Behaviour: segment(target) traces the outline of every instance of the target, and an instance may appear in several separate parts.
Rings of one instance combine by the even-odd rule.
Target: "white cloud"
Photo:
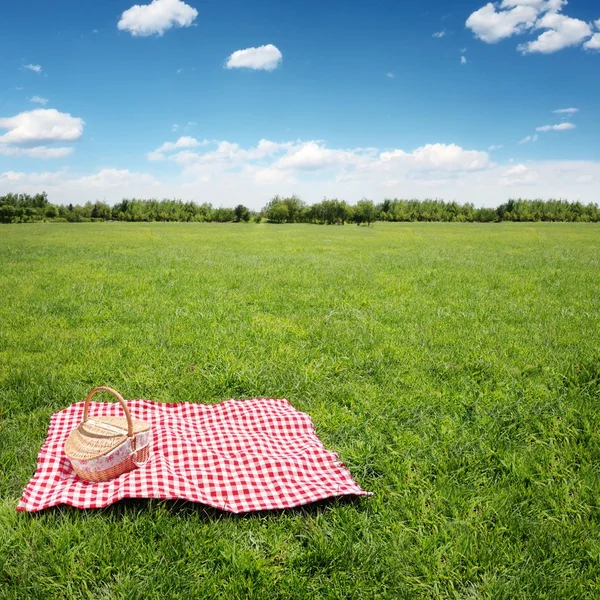
[[[224,66],[229,69],[236,68],[246,68],[256,70],[264,70],[271,71],[278,67],[282,60],[282,54],[278,48],[270,43],[259,47],[253,47],[233,52],[228,58]]]
[[[446,35],[446,31],[444,30],[443,30],[433,33],[432,37],[439,39],[445,36]]]
[[[146,154],[146,156],[148,160],[154,162],[163,161],[167,158],[166,157],[163,153],[156,151],[151,151]]]
[[[506,9],[519,6],[529,6],[533,7],[540,12],[553,11],[553,12],[560,11],[563,6],[567,4],[567,0],[503,0],[500,4],[500,9]]]
[[[386,75],[387,77],[392,79],[395,78],[395,74],[392,72],[387,72]]]
[[[545,30],[534,40],[517,45],[517,50],[523,54],[534,53],[551,53],[568,47],[580,45],[592,35],[592,28],[588,23],[559,13],[566,4],[567,0],[504,0],[499,4],[489,3],[471,14],[466,21],[466,27],[472,30],[476,37],[487,43],[494,43],[502,39],[534,30]],[[582,44],[587,49],[593,49],[595,43],[593,38]]]
[[[206,145],[209,143],[208,140],[204,140],[201,142],[194,138],[189,136],[182,136],[175,142],[166,142],[155,151],[160,152],[169,152],[181,148],[187,148],[196,147],[200,145]]]
[[[300,178],[325,178],[333,176],[337,182],[358,178],[385,177],[400,171],[410,177],[419,177],[423,172],[453,174],[487,169],[490,164],[487,152],[467,150],[452,144],[429,144],[408,152],[397,149],[381,151],[376,148],[341,149],[328,147],[320,140],[279,142],[263,139],[255,147],[243,148],[238,144],[226,141],[217,142],[217,148],[201,152],[197,149],[185,149],[170,155],[149,153],[148,158],[152,160],[169,160],[181,166],[183,176],[199,179],[215,180],[219,178],[237,177],[240,172],[252,175],[253,181],[265,185],[277,182],[290,182]]]
[[[163,35],[165,31],[175,27],[190,27],[198,15],[198,11],[181,0],[152,0],[151,4],[141,5],[135,5],[123,12],[117,26],[119,30],[129,31],[134,36]]]
[[[154,184],[156,180],[153,175],[140,173],[133,173],[126,169],[117,169],[111,168],[109,169],[103,169],[94,174],[73,179],[68,182],[68,185],[76,188],[89,189],[103,189],[124,186],[130,187],[135,185],[144,186],[150,184]]]
[[[519,45],[517,49],[524,54],[536,52],[543,53],[552,53],[567,47],[578,45],[591,35],[592,31],[590,25],[586,22],[556,13],[548,13],[536,22],[535,29],[547,29],[536,40]]]
[[[59,185],[64,181],[65,171],[62,170],[53,172],[32,172],[28,173],[22,172],[8,171],[0,174],[0,188],[4,191],[14,191],[14,185],[18,183],[21,189],[30,190],[39,189],[39,186]]]
[[[552,113],[557,114],[573,114],[579,112],[579,108],[566,108],[562,109],[557,109],[552,111]]]
[[[492,151],[497,150],[503,148],[503,145],[501,144],[499,145],[491,145],[488,147],[488,151]]]
[[[273,166],[274,169],[309,171],[321,170],[333,165],[352,164],[355,160],[355,155],[351,152],[345,150],[329,149],[315,141],[310,141],[290,148],[287,154],[278,160]]]
[[[539,178],[539,174],[536,169],[532,169],[522,164],[519,164],[506,170],[500,178],[499,181],[500,185],[504,186],[525,185],[531,185],[537,182]]]
[[[487,168],[489,164],[489,157],[486,151],[466,150],[456,144],[438,144],[430,144],[420,147],[409,153],[399,150],[395,150],[381,153],[380,159],[383,164],[392,161],[401,162],[411,170],[422,171],[473,171]]]
[[[31,111],[22,112],[12,117],[0,118],[0,129],[5,129],[9,131],[0,137],[0,142],[11,144],[29,144],[43,142],[74,141],[80,138],[83,132],[84,121],[80,118],[73,117],[69,114],[60,112],[55,109],[36,109]]]
[[[465,56],[461,56],[460,62],[462,66],[463,65],[467,64],[467,60]]]
[[[38,146],[26,148],[4,144],[0,144],[0,154],[7,156],[24,157],[47,159],[56,159],[63,158],[69,155],[73,152],[73,148],[67,147],[50,148],[45,146]]]
[[[29,102],[37,103],[42,105],[46,105],[48,101],[48,99],[38,96],[34,96],[29,99],[31,101]]]
[[[504,175],[519,175],[527,171],[528,170],[526,166],[522,164],[519,164],[505,171]]]
[[[24,67],[23,68],[31,71],[36,73],[40,73],[42,72],[42,68],[40,65],[28,64],[29,65],[24,65]]]
[[[211,164],[195,174],[183,172],[179,179],[160,180],[148,173],[115,168],[76,174],[66,171],[27,173],[14,171],[0,172],[0,194],[11,192],[35,193],[45,189],[54,203],[83,203],[106,197],[107,202],[114,203],[125,197],[162,198],[174,197],[199,202],[212,197],[224,206],[234,206],[241,201],[251,208],[261,208],[272,195],[298,193],[307,203],[319,202],[324,196],[342,198],[353,203],[365,196],[378,201],[386,197],[415,198],[437,197],[460,202],[471,202],[478,206],[496,206],[511,197],[552,198],[597,202],[600,191],[600,162],[586,161],[530,161],[522,165],[505,162],[501,164],[488,163],[485,168],[473,170],[448,170],[441,172],[415,169],[410,158],[403,157],[382,162],[379,154],[356,150],[353,164],[331,165],[324,171],[280,170],[266,164],[245,163],[235,171],[227,170],[228,164]],[[410,156],[415,151],[403,153]]]
[[[494,43],[500,40],[522,32],[532,27],[538,14],[538,9],[533,6],[522,4],[516,5],[509,10],[496,11],[495,5],[490,2],[483,7],[471,14],[466,21],[466,27],[472,30],[476,37],[487,43]]]
[[[521,144],[532,142],[536,142],[538,139],[538,135],[536,134],[532,135],[529,135],[520,140],[518,143]]]
[[[230,141],[213,142],[205,146],[180,138],[166,144],[164,158],[181,167],[179,175],[162,180],[148,172],[135,172],[117,165],[99,170],[75,173],[64,169],[55,172],[21,173],[14,171],[0,172],[0,194],[12,191],[32,193],[45,189],[55,203],[82,203],[106,196],[106,202],[114,203],[125,197],[174,197],[201,202],[210,197],[224,206],[234,206],[241,201],[252,208],[261,208],[272,195],[297,193],[310,204],[325,197],[339,197],[353,203],[364,196],[379,200],[386,197],[437,197],[488,206],[504,202],[511,196],[537,198],[559,197],[589,202],[596,201],[600,193],[600,161],[530,161],[523,163],[507,161],[500,163],[491,160],[489,152],[498,146],[490,146],[487,151],[465,148],[455,144],[425,144],[413,149],[343,148],[331,147],[321,140],[277,141],[262,139],[249,147]],[[37,150],[27,147],[15,151],[14,146],[4,144],[0,149],[12,155],[25,149],[41,154],[60,148]]]
[[[297,180],[294,177],[284,171],[271,168],[267,168],[263,169],[259,169],[254,172],[254,180],[260,184],[280,184],[285,182],[290,183]]]
[[[547,125],[536,127],[536,131],[542,132],[553,131],[560,131],[573,129],[576,127],[573,123],[564,122],[563,123],[552,125]]]
[[[600,33],[595,33],[588,41],[583,44],[583,46],[586,50],[590,50],[594,51],[596,50],[600,50]],[[596,23],[598,28],[598,20]]]
[[[175,142],[166,142],[154,151],[148,153],[147,156],[148,160],[153,161],[161,161],[166,159],[165,153],[171,152],[178,149],[187,148],[193,148],[211,143],[207,140],[199,141],[191,136],[182,136]]]
[[[202,153],[185,150],[172,155],[170,159],[184,167],[187,173],[205,172],[206,169],[221,169],[228,170],[240,167],[246,163],[263,159],[281,152],[292,147],[293,143],[279,143],[264,139],[261,139],[256,147],[247,150],[240,148],[239,144],[226,141],[217,142],[217,149]]]

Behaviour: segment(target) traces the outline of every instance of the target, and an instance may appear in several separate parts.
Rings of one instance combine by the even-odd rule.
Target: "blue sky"
[[[503,0],[499,3],[430,1],[413,5],[385,0],[370,2],[303,2],[156,0],[135,6],[131,0],[60,0],[23,0],[4,4],[0,18],[0,193],[47,190],[53,202],[118,201],[122,196],[177,197],[227,206],[240,202],[259,208],[274,194],[299,193],[308,203],[329,196],[355,201],[363,197],[437,197],[490,206],[511,197],[562,197],[592,201],[600,200],[600,4],[588,0]]]

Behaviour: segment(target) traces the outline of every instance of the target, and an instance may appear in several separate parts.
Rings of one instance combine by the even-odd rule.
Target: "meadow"
[[[600,232],[598,225],[558,223],[510,224],[377,223],[374,227],[203,223],[38,223],[0,226],[0,597],[4,599],[51,598],[371,599],[434,598],[600,598]],[[126,501],[97,512],[60,507],[34,515],[15,512],[16,503],[35,466],[51,414],[78,400],[96,385],[111,385],[127,398],[214,403],[230,398],[282,397],[310,415],[325,446],[337,452],[360,485],[375,496],[356,500],[335,500],[288,511],[235,516],[184,502]]]

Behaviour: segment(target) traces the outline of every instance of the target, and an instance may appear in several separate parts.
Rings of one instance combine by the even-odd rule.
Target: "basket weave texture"
[[[108,481],[134,469],[140,464],[148,460],[149,454],[148,442],[150,430],[150,424],[132,418],[126,403],[121,395],[112,388],[104,386],[93,389],[87,396],[84,405],[83,422],[71,432],[65,444],[65,453],[71,462],[74,470],[83,480],[94,482]],[[117,398],[124,410],[125,417],[102,417],[90,418],[88,414],[89,404],[93,396],[102,391],[109,392]]]

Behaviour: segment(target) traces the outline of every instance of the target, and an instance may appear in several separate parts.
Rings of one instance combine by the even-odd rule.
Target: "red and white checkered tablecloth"
[[[150,459],[146,464],[111,481],[99,483],[85,482],[75,474],[64,452],[64,444],[71,430],[82,421],[84,403],[80,402],[52,415],[47,438],[39,453],[36,473],[25,488],[16,510],[31,512],[62,504],[84,509],[105,507],[124,498],[184,499],[235,513],[299,506],[329,497],[349,495],[369,495],[355,483],[349,472],[334,452],[326,450],[316,434],[310,416],[293,408],[287,400],[278,399],[230,400],[214,405],[186,403],[161,403],[138,399],[127,402],[132,416],[151,424]],[[91,402],[90,416],[122,416],[120,404]]]

